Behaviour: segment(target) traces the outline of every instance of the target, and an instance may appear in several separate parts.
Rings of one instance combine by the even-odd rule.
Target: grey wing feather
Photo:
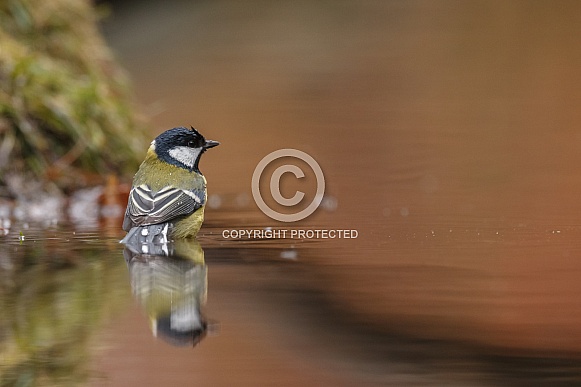
[[[205,192],[202,190],[184,190],[169,186],[157,192],[152,191],[147,185],[141,185],[131,190],[123,224],[123,229],[128,232],[132,227],[163,223],[174,219],[181,216],[188,215],[194,212],[205,204]]]

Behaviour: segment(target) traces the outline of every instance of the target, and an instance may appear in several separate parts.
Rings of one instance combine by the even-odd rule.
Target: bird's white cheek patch
[[[176,160],[191,168],[194,166],[195,161],[198,157],[200,155],[201,149],[196,149],[188,147],[182,146],[178,146],[173,148],[169,150],[169,155]]]

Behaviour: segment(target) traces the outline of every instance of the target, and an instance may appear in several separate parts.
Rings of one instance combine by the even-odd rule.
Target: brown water
[[[576,2],[277,2],[173,2],[121,3],[104,26],[105,34],[134,79],[137,99],[154,126],[152,135],[178,125],[194,125],[205,135],[222,143],[205,154],[201,163],[212,197],[199,240],[204,252],[208,283],[204,314],[215,328],[193,349],[175,347],[153,336],[147,310],[140,301],[117,241],[122,235],[117,228],[95,227],[86,232],[69,225],[50,229],[33,225],[22,245],[13,231],[5,237],[10,261],[29,262],[23,271],[2,272],[8,284],[23,284],[3,295],[3,310],[20,310],[3,328],[3,339],[12,348],[28,347],[28,356],[14,349],[3,363],[30,358],[22,380],[32,380],[48,359],[80,359],[50,368],[78,373],[91,385],[271,385],[543,385],[578,385],[581,381],[581,245],[580,241],[581,144],[581,47],[581,6]],[[253,203],[250,182],[255,167],[266,154],[281,148],[297,148],[315,157],[325,174],[327,202],[301,223],[283,224],[264,216]],[[268,228],[295,229],[357,229],[358,239],[276,240],[233,240],[222,237],[223,230]],[[299,189],[312,196],[313,175],[303,180],[283,179],[283,194]],[[34,314],[48,322],[54,309],[64,322],[37,324],[38,334],[28,334]],[[50,256],[66,251],[71,267],[51,268]],[[73,312],[72,299],[81,303]],[[69,335],[74,326],[81,336]],[[35,255],[45,264],[33,264]],[[78,290],[68,289],[80,280]],[[34,249],[35,243],[51,248]]]

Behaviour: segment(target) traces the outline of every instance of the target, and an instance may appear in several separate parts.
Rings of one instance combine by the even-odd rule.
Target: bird
[[[152,141],[145,158],[134,176],[122,227],[128,233],[120,243],[150,243],[159,242],[164,243],[170,240],[196,236],[204,219],[204,210],[207,199],[206,179],[199,169],[199,161],[205,151],[218,145],[218,141],[208,140],[193,127],[177,127],[163,132]]]

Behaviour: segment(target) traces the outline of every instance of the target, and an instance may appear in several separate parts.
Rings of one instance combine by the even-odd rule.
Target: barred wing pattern
[[[128,232],[132,227],[150,225],[163,223],[184,215],[189,215],[201,207],[205,202],[205,192],[202,190],[184,190],[169,186],[157,192],[152,191],[148,185],[144,184],[133,188],[130,193],[128,204],[123,224],[123,229]]]

